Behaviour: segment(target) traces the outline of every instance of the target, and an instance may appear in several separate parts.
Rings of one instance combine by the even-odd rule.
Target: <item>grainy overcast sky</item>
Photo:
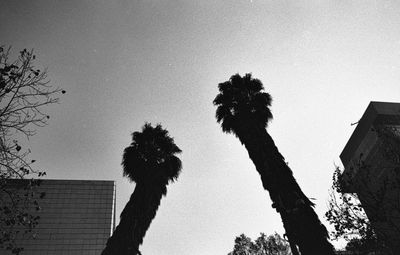
[[[47,67],[51,83],[66,90],[59,105],[48,108],[51,117],[49,125],[41,129],[30,141],[37,167],[47,170],[48,178],[117,180],[117,210],[118,216],[135,186],[123,178],[120,163],[123,149],[131,142],[130,133],[140,129],[144,122],[163,123],[182,150],[183,171],[177,183],[172,184],[145,238],[141,249],[144,254],[170,255],[177,254],[205,255],[226,254],[232,249],[234,237],[243,232],[254,238],[260,233],[284,233],[280,219],[273,209],[268,195],[262,188],[260,179],[245,149],[233,135],[223,134],[214,117],[215,111],[212,101],[217,93],[217,85],[236,73],[252,72],[254,77],[261,79],[266,89],[274,99],[272,107],[274,118],[268,130],[288,162],[304,192],[316,201],[316,211],[323,221],[334,164],[341,165],[339,155],[355,127],[349,124],[358,121],[370,101],[400,101],[400,2],[393,0],[372,1],[308,0],[285,1],[259,0],[210,1],[168,0],[90,1],[0,0],[0,44],[13,46],[15,53],[24,48],[36,49],[37,65]]]

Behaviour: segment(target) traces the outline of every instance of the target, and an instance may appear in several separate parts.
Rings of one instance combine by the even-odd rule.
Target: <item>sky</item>
[[[16,53],[25,48],[35,50],[37,67],[46,67],[51,84],[67,91],[60,99],[60,103],[46,108],[50,116],[49,125],[40,129],[29,141],[36,167],[45,170],[50,179],[116,180],[117,189],[117,215],[121,212],[135,186],[122,176],[121,160],[123,149],[131,143],[131,132],[140,130],[145,122],[161,123],[182,150],[183,170],[177,182],[168,186],[168,195],[163,198],[158,212],[145,237],[141,250],[143,254],[171,255],[176,254],[206,255],[225,254],[232,250],[234,238],[243,233],[255,239],[261,231],[267,234],[284,233],[280,218],[271,206],[271,202],[245,149],[234,135],[224,134],[215,119],[215,108],[212,103],[218,92],[216,85],[229,79],[231,75],[250,73],[263,82],[265,90],[273,96],[272,110],[274,118],[267,129],[294,173],[295,177],[306,195],[314,199],[317,215],[329,227],[323,217],[327,209],[328,194],[335,165],[341,166],[339,156],[355,127],[350,124],[359,120],[370,101],[400,102],[400,2],[393,0],[344,0],[232,0],[228,1],[150,0],[94,1],[0,0],[0,45],[10,45]]]

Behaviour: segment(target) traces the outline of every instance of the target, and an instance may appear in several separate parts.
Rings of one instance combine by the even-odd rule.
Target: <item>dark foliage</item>
[[[329,243],[327,230],[319,220],[313,209],[313,204],[304,194],[294,178],[291,170],[278,150],[271,136],[267,133],[266,128],[272,116],[269,106],[271,105],[271,96],[263,91],[264,87],[259,79],[253,79],[249,73],[242,77],[238,74],[231,76],[229,81],[218,84],[219,93],[213,102],[217,107],[216,118],[221,125],[223,132],[234,133],[245,146],[261,177],[263,187],[268,190],[275,209],[280,213],[293,254],[298,254],[298,249],[303,254],[333,254],[333,246]]]
[[[243,234],[235,238],[235,241],[233,251],[227,255],[290,255],[292,254],[290,250],[289,243],[277,233],[267,236],[263,233],[260,233],[260,235],[254,242],[250,238]]]
[[[215,98],[213,103],[218,106],[216,112],[216,117],[219,124],[220,122],[223,132],[232,133],[239,137],[238,131],[243,124],[237,120],[249,121],[250,120],[258,125],[265,127],[267,126],[269,120],[272,119],[272,114],[269,108],[271,105],[272,100],[271,96],[267,93],[262,92],[263,86],[260,80],[251,78],[251,74],[246,74],[243,78],[238,74],[232,76],[230,80],[219,84],[218,87],[220,92]]]
[[[168,135],[168,131],[162,128],[160,124],[153,128],[150,123],[146,123],[142,129],[142,132],[135,132],[131,135],[133,141],[130,146],[125,149],[123,156],[123,174],[131,180],[137,183],[142,183],[150,180],[153,181],[157,180],[163,182],[175,181],[179,175],[181,168],[181,161],[174,155],[180,153],[181,151],[175,144],[173,139]]]
[[[355,238],[369,239],[375,236],[372,227],[360,202],[356,194],[354,193],[343,193],[343,189],[341,179],[341,175],[342,171],[337,166],[333,175],[333,182],[328,203],[328,210],[325,214],[326,219],[334,226],[334,230],[331,233],[334,239],[340,239],[342,238],[348,241]]]
[[[174,155],[182,152],[180,150],[169,135],[167,130],[163,129],[161,125],[151,126],[151,124],[146,123],[143,127],[141,132],[133,132],[131,145],[124,150],[122,163],[123,169],[123,174],[136,183],[135,189],[128,202],[122,212],[120,218],[120,222],[113,234],[108,240],[107,245],[102,254],[105,255],[128,255],[140,254],[139,247],[156,213],[163,195],[166,195],[167,191],[166,186],[177,179],[180,173],[182,166],[180,159]]]

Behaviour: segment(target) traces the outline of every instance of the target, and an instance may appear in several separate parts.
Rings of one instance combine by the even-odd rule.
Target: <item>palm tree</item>
[[[182,166],[180,159],[174,155],[181,152],[181,151],[169,135],[167,130],[163,129],[159,124],[153,127],[147,122],[143,127],[141,132],[134,132],[132,135],[132,143],[124,150],[122,163],[123,169],[123,175],[136,183],[135,189],[128,202],[122,212],[120,218],[120,222],[107,242],[106,246],[101,255],[132,255],[141,254],[138,248],[143,241],[144,236],[152,221],[160,204],[161,198],[166,195],[167,191],[166,186],[177,179],[181,170]]]
[[[264,88],[260,80],[252,78],[250,73],[242,77],[238,74],[231,76],[230,80],[219,84],[219,93],[212,103],[217,106],[216,115],[217,122],[221,124],[222,130],[227,133],[233,133],[247,149],[249,156],[261,177],[263,188],[268,190],[272,201],[272,206],[280,214],[293,254],[299,254],[298,250],[304,255],[312,254],[325,255],[334,254],[333,247],[329,242],[327,230],[321,223],[313,209],[314,204],[305,196],[294,178],[291,170],[278,150],[272,138],[266,130],[269,120],[273,118],[269,108],[273,99],[268,93],[263,92]]]

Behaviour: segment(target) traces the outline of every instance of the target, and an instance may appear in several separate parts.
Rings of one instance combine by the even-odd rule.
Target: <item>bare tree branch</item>
[[[31,233],[38,222],[39,218],[32,212],[32,207],[39,211],[38,197],[35,193],[35,186],[40,184],[35,179],[46,174],[33,167],[34,160],[29,159],[30,150],[26,145],[29,137],[36,134],[36,128],[46,126],[49,117],[44,111],[47,106],[59,102],[59,95],[66,92],[50,85],[47,76],[47,70],[42,71],[35,68],[35,56],[33,50],[29,51],[25,49],[19,52],[18,58],[14,61],[9,61],[12,47],[5,48],[0,45],[0,199],[1,203],[0,210],[0,248],[8,249],[14,254],[19,254],[23,249],[16,241],[19,234]],[[21,180],[18,191],[12,183],[16,179]]]

